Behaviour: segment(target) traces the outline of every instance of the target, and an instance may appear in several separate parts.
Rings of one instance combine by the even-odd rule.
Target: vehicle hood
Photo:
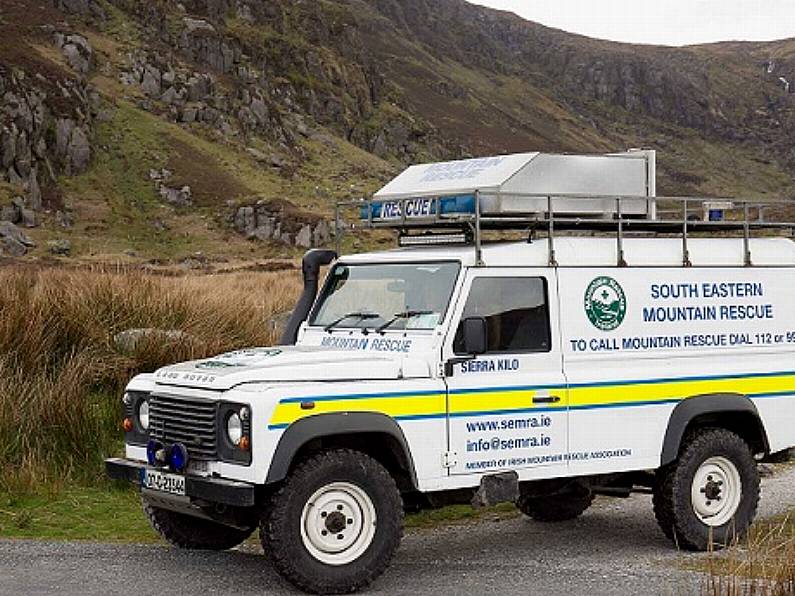
[[[352,380],[388,380],[406,378],[426,378],[430,376],[430,369],[427,361],[414,357],[403,355],[359,353],[355,351],[307,346],[286,346],[282,347],[245,349],[223,354],[212,358],[181,363],[159,369],[154,375],[157,384],[225,390],[244,383],[267,382],[306,382]]]

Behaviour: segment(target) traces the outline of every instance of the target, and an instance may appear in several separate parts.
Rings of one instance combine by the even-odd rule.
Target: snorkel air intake
[[[337,258],[337,253],[331,250],[319,249],[312,249],[305,253],[302,262],[302,270],[304,287],[278,345],[291,345],[295,344],[300,325],[305,321],[309,314],[317,294],[320,267],[329,264]]]

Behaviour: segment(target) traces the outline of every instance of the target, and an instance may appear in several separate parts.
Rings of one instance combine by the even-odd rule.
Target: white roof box
[[[398,200],[455,197],[459,206],[475,205],[471,198],[478,192],[483,215],[543,213],[548,211],[548,196],[559,197],[552,202],[554,213],[589,216],[610,216],[617,211],[615,197],[639,197],[620,201],[622,215],[654,217],[654,202],[645,198],[655,196],[655,152],[651,150],[631,150],[625,153],[598,155],[565,155],[534,152],[410,166],[372,197],[381,207],[374,206],[374,218],[387,218],[387,213],[395,214],[400,206],[388,204]]]

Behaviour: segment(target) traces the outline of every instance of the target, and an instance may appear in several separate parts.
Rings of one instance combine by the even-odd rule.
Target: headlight
[[[150,410],[149,406],[148,401],[142,400],[139,406],[138,411],[138,421],[140,425],[143,430],[148,431],[150,421],[149,416]]]
[[[230,442],[235,446],[239,445],[241,439],[243,435],[243,426],[241,418],[237,412],[232,412],[228,417],[226,423],[226,431]]]

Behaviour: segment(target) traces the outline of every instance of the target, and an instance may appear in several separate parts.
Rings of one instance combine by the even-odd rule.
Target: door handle
[[[540,404],[544,404],[557,403],[562,399],[558,396],[554,395],[550,395],[548,396],[534,396],[532,399],[533,403]]]

